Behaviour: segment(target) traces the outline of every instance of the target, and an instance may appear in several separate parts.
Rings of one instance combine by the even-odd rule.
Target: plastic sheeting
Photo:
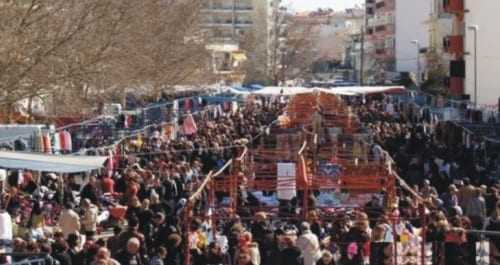
[[[107,157],[97,156],[85,156],[63,155],[49,155],[30,153],[4,151],[0,151],[0,168],[15,169],[26,169],[35,171],[65,173],[71,173],[84,172],[97,169],[102,168]]]

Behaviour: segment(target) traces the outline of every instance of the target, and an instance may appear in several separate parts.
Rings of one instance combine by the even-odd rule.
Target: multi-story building
[[[364,17],[363,10],[354,8],[342,11],[324,10],[309,12],[297,13],[293,18],[295,22],[310,31],[314,40],[312,47],[314,51],[313,66],[313,73],[322,78],[333,76],[342,68],[339,78],[353,78],[353,74],[349,73],[345,76],[344,66],[352,66],[352,53],[350,49],[350,45],[352,40],[351,36],[360,33],[361,28],[364,23]]]
[[[434,7],[431,26],[431,35],[430,46],[435,55],[429,63],[436,64],[436,60],[444,65],[447,77],[446,88],[448,93],[458,99],[465,95],[473,102],[475,102],[475,91],[477,87],[477,104],[497,105],[500,95],[500,90],[497,86],[500,81],[498,73],[500,66],[500,57],[497,53],[500,49],[500,42],[496,41],[500,33],[500,29],[497,25],[500,19],[497,13],[500,8],[500,1],[454,0],[434,0]],[[477,66],[475,61],[477,58]]]
[[[390,73],[394,73],[396,69],[395,50],[395,22],[394,17],[396,0],[366,0],[365,6],[366,10],[366,17],[365,42],[364,46],[365,56],[364,64],[366,69],[363,74],[366,78],[368,82],[383,82],[390,77]]]
[[[446,92],[451,95],[458,98],[464,94],[465,76],[465,58],[464,39],[465,29],[464,18],[465,12],[463,0],[456,1],[454,0],[434,0],[432,13],[429,22],[430,37],[429,42],[429,49],[427,59],[427,63],[431,71],[437,71],[440,75],[442,71],[447,76],[445,81]]]
[[[415,79],[420,85],[426,68],[425,57],[420,53],[428,47],[430,33],[427,26],[432,8],[432,0],[420,0],[416,1],[400,0],[396,0],[394,17],[395,29],[395,37],[394,37],[396,65],[396,72],[401,73],[411,73],[415,75]]]
[[[217,73],[225,74],[232,73],[235,68],[234,66],[248,57],[263,56],[262,60],[266,61],[267,51],[269,13],[270,7],[269,2],[275,0],[204,0],[202,10],[202,25],[207,35],[209,42],[208,49],[213,50],[214,60],[214,67]],[[251,46],[253,50],[249,51],[243,50],[243,46]],[[248,42],[259,39],[254,45],[247,44]]]
[[[450,12],[455,12],[457,17],[463,16],[463,22],[459,23],[464,34],[463,38],[457,37],[455,47],[457,50],[464,49],[466,53],[464,57],[465,67],[465,93],[471,96],[471,100],[475,101],[475,89],[477,85],[477,101],[478,105],[498,105],[500,97],[500,28],[500,18],[499,14],[500,6],[500,1],[468,0],[447,0],[448,3],[447,8]],[[459,41],[464,40],[462,45]]]

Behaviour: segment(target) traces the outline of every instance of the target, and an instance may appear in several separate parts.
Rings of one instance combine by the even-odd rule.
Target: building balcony
[[[449,80],[449,91],[451,95],[455,96],[459,96],[463,95],[465,91],[464,88],[464,79],[460,77],[451,77]]]
[[[443,45],[445,52],[456,55],[460,55],[464,54],[464,41],[463,36],[459,35],[455,35],[457,36],[449,36],[445,37],[443,41]]]
[[[464,0],[443,0],[443,7],[445,12],[450,13],[463,13],[464,11]]]
[[[394,24],[394,16],[391,14],[388,14],[384,15],[379,15],[369,18],[367,23],[368,25],[368,27],[376,27],[384,25],[389,25]]]
[[[226,21],[220,21],[214,20],[216,21],[206,21],[202,23],[202,26],[207,28],[226,27],[231,27],[242,28],[251,27],[253,26],[253,22],[251,21],[235,21],[234,23],[231,21],[230,20]]]
[[[378,60],[386,60],[390,59],[394,57],[394,51],[393,49],[385,48],[375,48],[374,52],[373,57]]]

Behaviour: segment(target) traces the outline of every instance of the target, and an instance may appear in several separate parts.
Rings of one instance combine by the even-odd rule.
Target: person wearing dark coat
[[[279,265],[301,265],[303,264],[302,259],[302,255],[301,251],[295,244],[294,239],[290,236],[286,236],[282,239],[284,240],[285,247],[280,253],[280,260]]]
[[[118,262],[122,265],[145,265],[145,262],[143,258],[140,253],[140,248],[141,244],[138,238],[132,238],[128,240],[126,248],[120,251],[115,257]]]
[[[69,252],[68,253],[69,248],[66,242],[61,240],[54,243],[52,249],[53,247],[53,252],[52,257],[53,255],[54,259],[58,261],[60,265],[72,265],[72,261]]]
[[[91,176],[88,183],[85,185],[80,194],[81,196],[81,200],[88,199],[93,203],[91,204],[99,205],[99,191],[97,187],[97,181],[95,176]]]

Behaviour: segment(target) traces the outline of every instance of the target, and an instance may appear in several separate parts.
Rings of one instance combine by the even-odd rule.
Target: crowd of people
[[[401,215],[409,219],[416,218],[422,213],[426,214],[427,229],[425,236],[426,242],[453,242],[457,244],[447,252],[452,253],[445,264],[475,264],[474,259],[476,255],[476,243],[484,239],[490,241],[492,256],[497,258],[497,250],[500,246],[500,238],[493,233],[472,234],[470,230],[485,230],[498,233],[500,226],[499,212],[500,208],[499,193],[500,162],[494,144],[488,143],[479,136],[471,135],[456,123],[437,120],[428,113],[424,107],[404,102],[398,104],[386,99],[358,105],[356,110],[359,117],[370,129],[374,138],[373,150],[385,149],[389,152],[396,163],[399,174],[413,191],[420,195],[420,205],[425,212],[418,211],[415,201],[407,191],[404,196],[399,198],[399,208]],[[491,146],[488,150],[487,145]]]
[[[305,265],[420,264],[421,244],[423,240],[433,244],[432,264],[476,264],[476,245],[483,237],[466,231],[483,229],[496,231],[500,230],[500,186],[496,182],[500,164],[497,156],[487,152],[479,140],[468,143],[449,140],[450,124],[436,122],[405,104],[398,105],[384,99],[351,102],[351,108],[373,137],[369,152],[371,156],[380,155],[380,150],[387,150],[396,162],[396,171],[409,184],[398,188],[397,201],[389,203],[384,192],[374,195],[368,203],[356,209],[342,211],[325,219],[320,209],[311,208],[307,218],[274,219],[264,211],[252,212],[213,224],[210,218],[195,216],[189,224],[183,223],[188,199],[209,171],[220,168],[236,155],[240,146],[256,144],[265,136],[265,128],[279,117],[286,105],[278,98],[251,99],[237,109],[232,108],[215,116],[207,112],[192,115],[197,126],[189,126],[189,134],[181,131],[174,139],[162,133],[162,127],[153,127],[137,139],[133,139],[120,146],[120,153],[112,160],[112,172],[105,171],[87,176],[84,185],[79,185],[76,176],[45,175],[41,182],[31,172],[23,172],[22,182],[16,174],[9,178],[9,191],[3,199],[4,212],[0,213],[0,222],[12,218],[14,239],[12,243],[4,242],[15,254],[2,256],[1,264],[39,259],[46,263],[64,265],[181,265],[188,259],[192,265]],[[394,243],[404,244],[405,259],[395,260]],[[499,247],[500,241],[496,236],[486,235],[492,246]],[[246,201],[249,209],[257,204],[239,194],[239,201]],[[201,200],[196,211],[201,214],[206,202]],[[188,247],[191,255],[184,255]]]

